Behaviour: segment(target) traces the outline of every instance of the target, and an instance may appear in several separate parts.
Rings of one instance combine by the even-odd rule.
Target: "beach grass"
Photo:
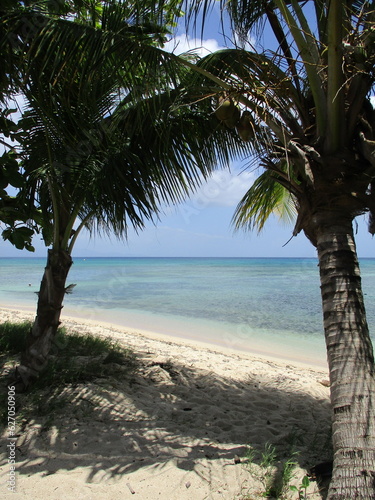
[[[62,386],[97,380],[101,378],[130,376],[138,365],[134,352],[117,342],[109,338],[96,336],[85,333],[68,332],[66,328],[62,327],[58,331],[53,343],[51,355],[48,364],[23,399],[23,415],[26,410],[42,415],[46,406],[40,400],[40,393],[43,392],[44,396],[48,395],[48,412],[55,405],[60,406],[65,404],[64,399],[58,396]],[[25,349],[27,335],[32,325],[30,321],[19,323],[5,322],[0,325],[0,352],[1,372],[5,375],[3,389],[0,396],[2,409],[5,409],[6,388],[15,366],[19,361],[21,352]],[[1,423],[5,417],[1,414]]]
[[[257,493],[257,498],[281,499],[285,499],[289,497],[290,492],[297,494],[297,499],[307,499],[306,491],[310,483],[308,476],[304,476],[299,485],[294,485],[295,475],[298,465],[298,453],[291,449],[286,457],[281,459],[274,445],[269,442],[265,443],[263,451],[256,450],[250,446],[248,446],[245,456],[246,463],[250,473],[262,486],[262,490]],[[243,497],[243,500],[253,500],[254,496],[251,495]]]
[[[31,322],[26,321],[19,323],[12,323],[8,321],[0,324],[0,355],[3,356],[5,355],[10,356],[18,354],[25,348],[26,344],[26,337],[28,332],[31,327]]]

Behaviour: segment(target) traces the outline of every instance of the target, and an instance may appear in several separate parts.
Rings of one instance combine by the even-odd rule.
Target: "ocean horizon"
[[[163,257],[75,257],[66,285],[76,284],[72,294],[66,295],[62,315],[99,321],[222,346],[230,349],[263,353],[273,352],[286,359],[322,364],[326,362],[322,317],[318,263],[317,258]],[[45,257],[0,257],[0,305],[30,310],[36,307],[38,290],[46,262]],[[360,259],[363,288],[370,332],[375,332],[375,259]]]

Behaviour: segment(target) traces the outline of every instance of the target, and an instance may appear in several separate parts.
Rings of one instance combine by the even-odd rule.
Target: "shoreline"
[[[97,330],[95,334],[103,335],[100,331],[101,329],[105,330],[104,336],[110,336],[115,338],[120,341],[129,340],[129,336],[136,338],[144,338],[157,342],[161,342],[178,346],[183,346],[198,350],[206,350],[210,352],[231,356],[237,356],[241,358],[251,360],[255,358],[264,361],[269,361],[285,365],[291,365],[301,369],[313,370],[319,372],[328,372],[328,366],[326,360],[309,360],[297,358],[294,356],[289,356],[284,352],[275,352],[271,347],[278,348],[275,344],[270,347],[259,343],[250,349],[238,349],[225,345],[217,340],[206,339],[202,340],[185,336],[184,334],[175,333],[174,335],[168,333],[130,326],[118,323],[110,322],[99,317],[99,319],[90,319],[77,315],[67,315],[61,314],[61,325],[70,328],[78,328],[83,327]],[[0,304],[0,319],[4,312],[13,313],[18,317],[25,315],[25,319],[33,320],[35,316],[35,308],[25,305],[14,307],[8,305],[4,306]]]

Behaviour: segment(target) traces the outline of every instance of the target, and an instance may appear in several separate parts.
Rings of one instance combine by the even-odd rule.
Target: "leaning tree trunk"
[[[71,255],[64,250],[48,250],[47,263],[39,291],[36,317],[27,339],[27,346],[21,357],[21,363],[17,368],[17,384],[19,390],[26,389],[45,367],[47,363],[52,343],[60,323],[60,316],[65,293],[66,279],[72,263]]]
[[[352,228],[352,220],[320,226],[316,231],[316,235],[320,272],[325,334],[331,386],[332,424],[332,436],[334,456],[333,474],[327,500],[375,499],[375,416],[374,412],[375,394],[374,360],[373,350],[366,319],[359,268]]]

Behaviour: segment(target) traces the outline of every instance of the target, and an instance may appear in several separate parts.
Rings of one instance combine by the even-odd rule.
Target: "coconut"
[[[241,114],[240,110],[238,106],[234,106],[233,110],[232,111],[232,115],[224,121],[225,125],[229,128],[235,128],[235,127],[238,123],[240,119]]]
[[[251,113],[248,111],[244,111],[241,116],[236,126],[236,129],[241,139],[246,142],[250,141],[253,138],[254,134],[254,130],[253,125],[251,119]]]
[[[230,98],[220,98],[219,101],[219,105],[215,112],[216,117],[221,121],[224,121],[231,118],[236,107],[232,99]]]

